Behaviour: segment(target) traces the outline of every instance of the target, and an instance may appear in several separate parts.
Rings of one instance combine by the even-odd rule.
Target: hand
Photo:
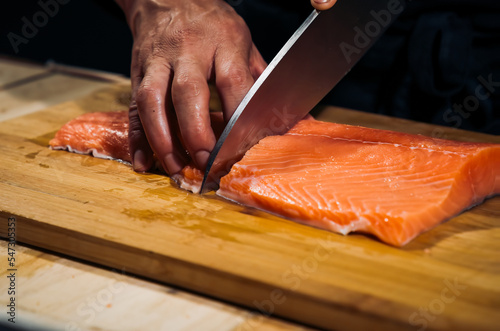
[[[326,10],[330,8],[335,4],[337,0],[310,0],[313,7],[319,10]]]
[[[134,38],[131,69],[132,101],[129,113],[130,126],[129,140],[133,166],[136,171],[146,171],[152,167],[154,153],[167,173],[172,175],[180,171],[191,157],[199,169],[204,169],[216,141],[210,122],[209,111],[209,81],[214,79],[221,101],[226,122],[267,64],[252,42],[249,30],[241,17],[226,3],[221,0],[117,0],[125,13]]]

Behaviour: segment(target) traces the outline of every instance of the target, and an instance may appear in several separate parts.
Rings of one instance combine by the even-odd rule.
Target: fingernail
[[[195,153],[195,161],[198,167],[203,170],[204,168],[205,170],[210,154],[209,152],[204,150],[201,150]]]
[[[164,158],[164,167],[166,167],[166,169],[165,169],[169,175],[172,175],[177,173],[181,171],[184,166],[184,164],[180,158],[176,155],[172,153],[168,153]]]
[[[315,3],[320,4],[324,4],[329,2],[331,0],[313,0]]]
[[[145,153],[140,149],[135,151],[133,159],[133,167],[135,171],[140,172],[144,172],[148,170],[147,167],[147,162]]]

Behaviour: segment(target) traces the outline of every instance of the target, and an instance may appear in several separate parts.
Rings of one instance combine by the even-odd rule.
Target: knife
[[[233,114],[210,155],[201,188],[201,193],[217,189],[220,178],[229,172],[232,165],[241,159],[245,152],[265,136],[283,134],[305,116],[349,71],[404,9],[406,1],[400,0],[340,0],[330,9],[322,12],[314,10],[286,43],[252,86]]]

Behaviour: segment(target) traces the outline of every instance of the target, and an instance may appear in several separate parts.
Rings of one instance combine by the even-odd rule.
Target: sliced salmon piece
[[[199,193],[201,189],[202,179],[203,181],[204,173],[200,169],[196,168],[194,164],[192,163],[183,168],[179,173],[175,174],[171,177],[181,188],[195,193]]]
[[[301,121],[285,135],[264,138],[244,155],[242,160],[234,165],[229,174],[221,179],[218,195],[321,228],[344,234],[355,231],[373,234],[383,241],[396,246],[402,246],[426,230],[495,194],[500,193],[500,144],[486,144],[449,141],[402,133],[315,121]]]
[[[231,200],[265,210],[306,224],[344,234],[355,231],[373,234],[386,243],[397,246],[402,246],[418,235],[490,196],[500,193],[500,144],[470,143],[436,139],[416,135],[308,120],[302,120],[285,135],[264,138],[244,155],[242,160],[234,165],[229,174],[222,178],[217,194]],[[51,147],[83,153],[90,153],[95,156],[130,161],[128,149],[128,118],[126,112],[85,114],[67,123],[50,142]],[[173,177],[181,187],[195,192],[199,191],[203,173],[191,164]],[[219,126],[218,134],[223,126]]]
[[[129,124],[127,111],[115,111],[113,112],[104,112],[88,113],[81,115],[65,124],[56,134],[54,138],[48,142],[51,148],[57,150],[66,150],[80,154],[88,154],[99,158],[120,160],[131,164],[131,157],[129,152],[128,131]],[[202,171],[196,168],[193,163],[189,163],[179,174],[173,174],[172,179],[182,188],[197,193],[200,191],[203,175]],[[224,128],[224,122],[222,112],[210,112],[212,126],[216,137],[220,136]],[[155,168],[162,171],[161,167],[157,161]]]
[[[90,154],[96,157],[108,159],[118,159],[131,163],[131,157],[129,152],[128,135],[128,130],[129,124],[127,111],[118,111],[114,112],[87,113],[76,118],[67,123],[57,132],[55,136],[49,143],[52,149],[65,149],[71,152],[83,154]]]

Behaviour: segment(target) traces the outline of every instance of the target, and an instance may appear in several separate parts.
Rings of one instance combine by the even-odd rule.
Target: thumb
[[[318,10],[325,10],[329,9],[335,4],[337,0],[310,0],[313,7]]]

